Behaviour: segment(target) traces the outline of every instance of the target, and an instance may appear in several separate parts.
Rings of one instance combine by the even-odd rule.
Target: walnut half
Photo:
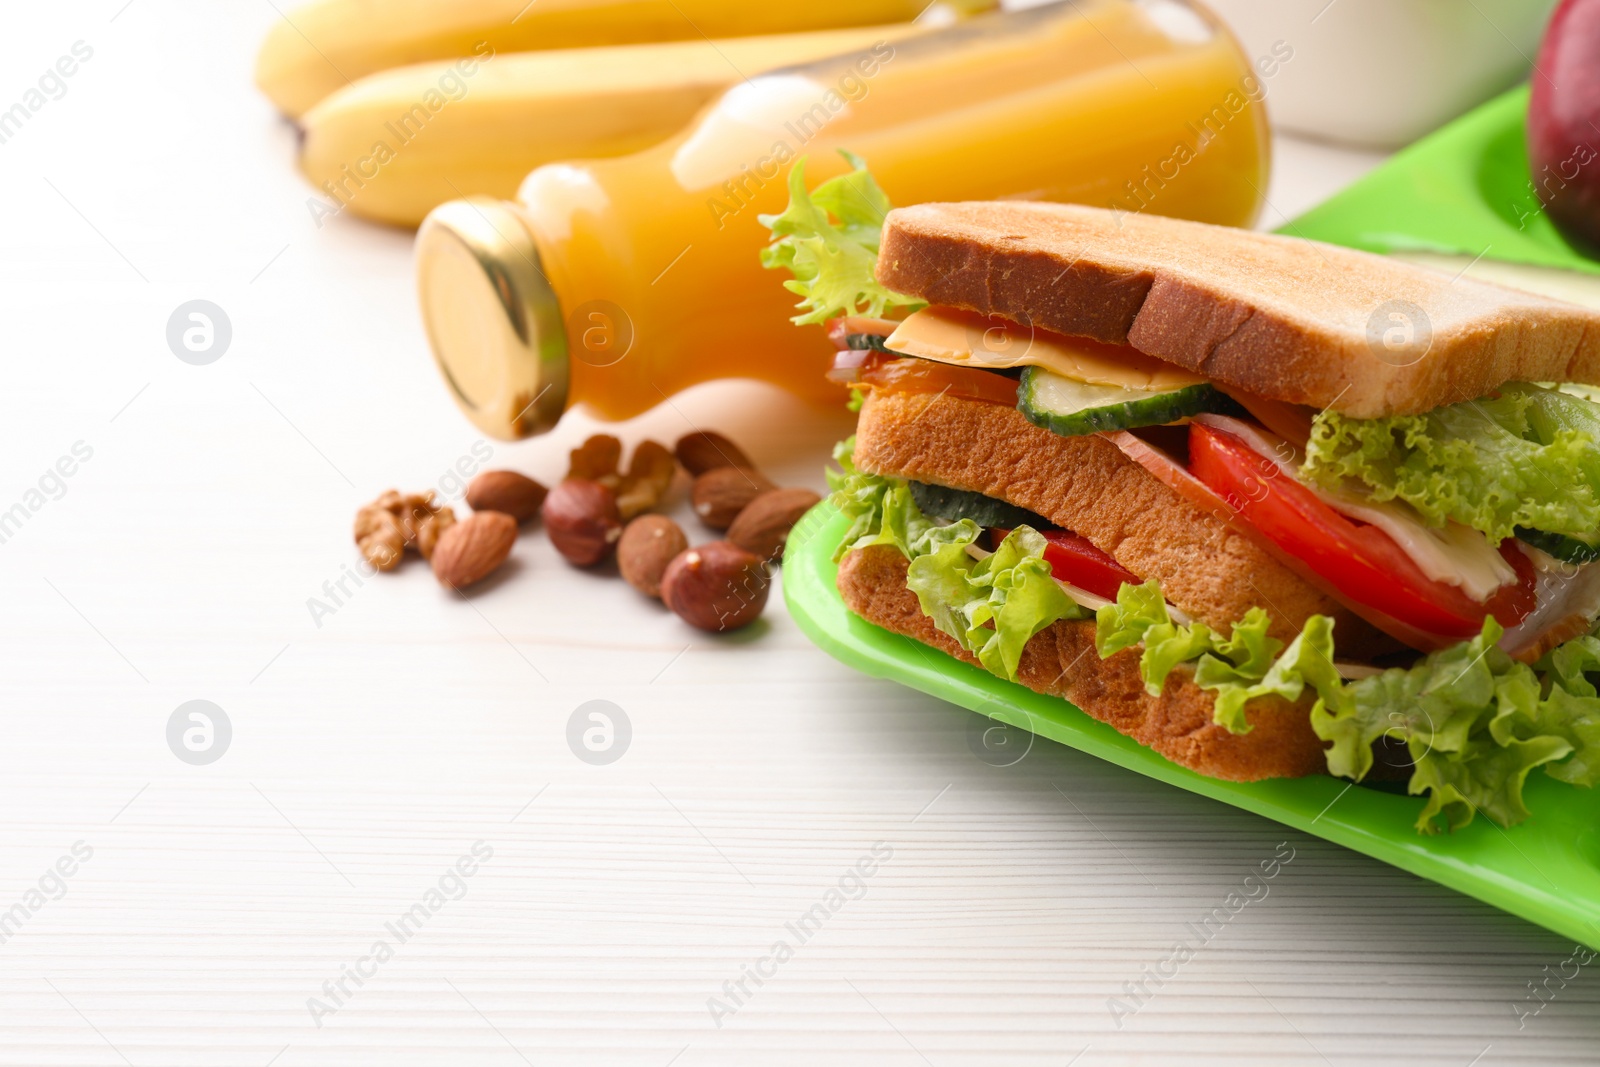
[[[355,517],[354,538],[365,559],[380,571],[392,570],[400,564],[407,548],[416,549],[425,559],[430,558],[440,535],[457,521],[453,509],[438,503],[432,491],[419,494],[402,494],[392,488],[360,509]]]

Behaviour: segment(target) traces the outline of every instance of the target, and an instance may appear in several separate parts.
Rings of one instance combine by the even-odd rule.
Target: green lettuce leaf
[[[1266,636],[1267,618],[1257,607],[1235,626],[1233,645],[1238,645],[1242,628],[1250,643],[1232,651],[1226,647],[1217,648],[1218,655],[1203,656],[1196,669],[1196,682],[1201,688],[1215,690],[1213,720],[1235,733],[1247,733],[1251,728],[1244,713],[1249,700],[1275,695],[1291,703],[1298,700],[1308,685],[1319,694],[1336,693],[1343,683],[1333,663],[1333,620],[1320,614],[1309,617],[1303,629],[1275,659],[1270,657],[1282,643]]]
[[[1158,581],[1151,580],[1137,586],[1124,583],[1119,589],[1116,602],[1100,608],[1097,613],[1096,640],[1098,654],[1104,659],[1126,648],[1135,646],[1144,641],[1146,633],[1153,627],[1171,625],[1164,597]]]
[[[982,532],[977,525],[969,521],[943,525],[924,515],[915,502],[907,483],[903,479],[887,478],[860,471],[853,462],[855,438],[851,437],[835,446],[833,457],[840,467],[839,471],[827,470],[826,475],[831,492],[829,501],[853,521],[834,555],[835,562],[851,551],[880,544],[892,545],[909,559],[932,549],[936,544],[959,542],[970,545]]]
[[[974,561],[966,550],[970,541],[948,541],[910,560],[907,584],[938,629],[952,637],[994,674],[1014,681],[1023,648],[1034,635],[1058,619],[1087,617],[1088,612],[1073,601],[1052,577],[1050,565],[1042,558],[1046,543],[1042,535],[1025,525],[1015,528],[990,556]]]
[[[966,549],[979,538],[982,529],[968,519],[944,524],[921,513],[905,481],[862,472],[853,462],[853,437],[835,447],[834,457],[841,470],[828,472],[832,501],[852,522],[834,558],[871,545],[891,544],[909,559],[908,586],[915,592],[926,615],[992,672],[1013,681],[1024,645],[1036,634],[1057,619],[1087,617],[1087,611],[1072,601],[1055,581],[1043,556],[1045,540],[1028,526],[1017,526],[992,554],[980,561],[972,558]]]
[[[770,229],[773,241],[761,252],[761,261],[767,269],[786,269],[795,276],[784,286],[804,298],[796,305],[802,312],[791,320],[798,324],[820,323],[844,313],[879,317],[892,307],[920,307],[922,302],[893,293],[875,280],[874,271],[884,218],[892,206],[860,157],[841,151],[854,170],[821,183],[815,190],[807,192],[804,175],[805,157],[795,160],[788,177],[790,200],[784,213],[759,216],[759,221]]]
[[[1421,832],[1438,832],[1440,817],[1451,830],[1463,827],[1480,811],[1501,826],[1511,826],[1529,815],[1521,795],[1529,771],[1544,764],[1553,776],[1574,781],[1593,773],[1594,764],[1555,763],[1580,750],[1568,737],[1587,738],[1589,760],[1600,754],[1600,721],[1593,706],[1579,707],[1588,698],[1569,693],[1557,671],[1541,673],[1514,660],[1495,645],[1503,631],[1491,616],[1477,637],[1429,655],[1410,669],[1395,668],[1353,683],[1319,701],[1312,711],[1312,725],[1319,737],[1334,743],[1328,754],[1330,772],[1359,780],[1372,768],[1371,744],[1382,736],[1405,742],[1415,767],[1408,791],[1429,796],[1416,825]],[[1593,689],[1580,672],[1586,664],[1568,656],[1574,684]]]
[[[1309,683],[1319,692],[1341,685],[1333,661],[1332,621],[1324,616],[1311,616],[1301,634],[1285,649],[1282,642],[1268,635],[1270,620],[1263,608],[1252,608],[1226,638],[1200,623],[1179,626],[1171,621],[1159,583],[1153,580],[1138,586],[1122,585],[1116,603],[1102,607],[1097,614],[1097,649],[1103,658],[1142,642],[1140,665],[1147,692],[1159,696],[1170,672],[1181,664],[1194,666],[1196,685],[1214,692],[1214,721],[1236,734],[1250,732],[1244,709],[1249,701],[1272,694],[1296,701]]]
[[[1346,686],[1342,692],[1320,702],[1312,711],[1312,727],[1321,739],[1333,742],[1327,757],[1332,773],[1360,780],[1372,767],[1371,745],[1382,736],[1408,743],[1413,759],[1433,753],[1460,751],[1481,719],[1484,726],[1497,696],[1497,678],[1512,673],[1516,664],[1494,645],[1503,631],[1490,616],[1477,637],[1431,654],[1410,669],[1394,668]]]
[[[1145,681],[1147,694],[1159,696],[1167,678],[1175,668],[1203,656],[1214,647],[1214,634],[1202,623],[1181,626],[1169,623],[1152,627],[1146,632],[1144,648],[1140,661],[1141,673]]]
[[[1588,788],[1600,783],[1600,696],[1589,676],[1600,673],[1600,639],[1587,635],[1568,641],[1545,656],[1535,667],[1549,678],[1548,697],[1534,705],[1525,696],[1515,704],[1515,717],[1507,712],[1490,724],[1497,740],[1543,735],[1560,737],[1571,746],[1572,757],[1545,769],[1553,778]]]
[[[1234,624],[1230,638],[1217,644],[1217,651],[1232,664],[1237,664],[1236,670],[1245,678],[1259,678],[1265,675],[1284,646],[1282,642],[1268,635],[1270,620],[1264,608],[1254,607],[1238,623]]]
[[[1520,382],[1502,387],[1497,396],[1444,406],[1420,415],[1361,420],[1325,410],[1316,417],[1301,474],[1305,479],[1332,489],[1359,482],[1375,500],[1403,499],[1437,527],[1450,519],[1484,532],[1494,542],[1513,536],[1518,526],[1576,537],[1590,536],[1600,529],[1600,407],[1579,396]]]
[[[1553,686],[1548,697],[1537,705],[1537,712],[1524,734],[1511,729],[1502,730],[1506,735],[1529,740],[1540,737],[1558,739],[1563,742],[1570,757],[1546,767],[1547,773],[1559,780],[1578,786],[1591,787],[1600,782],[1600,698],[1576,695],[1559,686]],[[1509,744],[1509,739],[1499,743]]]
[[[1414,794],[1428,793],[1428,800],[1416,824],[1419,831],[1430,834],[1439,831],[1436,817],[1442,815],[1451,831],[1465,827],[1479,810],[1501,826],[1512,826],[1530,815],[1521,796],[1528,773],[1535,767],[1565,755],[1570,748],[1558,738],[1545,736],[1501,746],[1481,738],[1472,738],[1460,752],[1434,752],[1418,760],[1407,790]]]

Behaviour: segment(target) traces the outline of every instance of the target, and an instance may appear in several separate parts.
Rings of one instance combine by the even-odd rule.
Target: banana
[[[432,208],[448,200],[478,194],[511,200],[527,173],[546,162],[620,155],[643,149],[676,133],[713,97],[742,77],[786,65],[857,50],[922,32],[922,27],[900,22],[888,26],[759,37],[496,55],[485,52],[451,63],[420,64],[371,75],[323,100],[303,117],[299,166],[321,195],[307,204],[317,222],[343,210],[381,222],[415,227]]]
[[[418,63],[473,55],[481,45],[495,53],[746,36],[862,26],[913,20],[927,4],[924,0],[625,0],[316,0],[285,15],[270,31],[258,55],[256,83],[279,108],[295,119],[329,94],[375,72]],[[992,6],[993,0],[956,0],[959,8]]]

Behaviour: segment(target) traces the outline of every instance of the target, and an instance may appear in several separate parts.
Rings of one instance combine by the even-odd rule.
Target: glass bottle
[[[480,428],[503,439],[544,432],[569,405],[585,404],[607,419],[628,419],[692,384],[716,378],[752,378],[775,383],[803,397],[838,402],[837,389],[822,378],[833,353],[821,327],[791,327],[795,298],[758,260],[769,235],[756,216],[784,209],[789,168],[804,156],[808,186],[847,169],[840,147],[863,156],[893,203],[1002,199],[1064,201],[1241,226],[1253,222],[1267,185],[1268,145],[1262,84],[1232,38],[1208,13],[1181,0],[1064,0],[1039,7],[980,16],[920,36],[757,76],[730,89],[678,137],[630,157],[542,166],[527,178],[515,203],[476,198],[444,204],[424,223],[417,240],[419,291],[430,344],[457,402]]]

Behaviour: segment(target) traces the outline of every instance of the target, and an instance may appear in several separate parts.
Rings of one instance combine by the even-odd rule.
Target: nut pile
[[[733,442],[714,432],[696,432],[680,439],[673,450],[649,439],[636,446],[624,470],[622,444],[615,436],[595,434],[570,453],[568,475],[551,490],[517,472],[498,470],[480,473],[466,489],[466,502],[474,512],[461,521],[431,493],[403,495],[391,489],[357,513],[354,534],[364,556],[379,570],[393,570],[410,547],[429,560],[440,583],[455,590],[487,578],[509,557],[521,524],[539,515],[556,550],[573,566],[595,567],[615,555],[619,573],[636,591],[661,601],[690,625],[714,632],[737,629],[759,617],[767,601],[771,566],[777,563],[795,522],[821,498],[811,490],[774,486]],[[654,511],[668,495],[680,465],[692,478],[689,495],[692,508],[703,524],[724,538],[695,546],[675,521]]]

